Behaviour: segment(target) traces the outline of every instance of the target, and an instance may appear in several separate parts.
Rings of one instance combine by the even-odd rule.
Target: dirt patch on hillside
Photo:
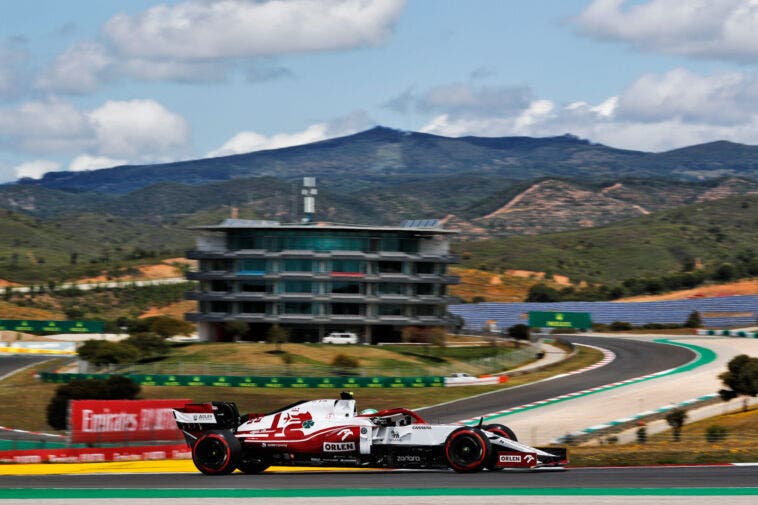
[[[183,320],[185,313],[197,311],[197,302],[192,300],[185,300],[161,307],[152,307],[138,317],[143,318],[159,316],[168,316],[176,319]]]
[[[99,276],[91,277],[77,280],[76,283],[81,284],[111,282],[117,281],[124,282],[140,280],[152,280],[181,277],[184,275],[181,267],[185,265],[191,267],[197,263],[193,260],[189,260],[185,258],[169,258],[158,264],[146,265],[140,265],[133,268],[129,274],[118,276],[109,276],[104,274]]]
[[[659,295],[643,295],[621,299],[617,301],[626,302],[661,301],[691,299],[728,296],[745,295],[754,295],[758,294],[758,278],[754,278],[725,284],[703,286],[687,290],[678,291]]]
[[[16,286],[20,286],[20,284],[5,280],[6,279],[0,279],[0,288],[1,288],[8,286],[12,286],[10,287]]]
[[[539,272],[535,271],[523,270],[512,269],[510,270],[506,270],[505,274],[515,277],[536,279],[543,280],[545,279],[545,272]],[[570,278],[566,276],[554,274],[552,277],[552,281],[560,285],[571,285]]]

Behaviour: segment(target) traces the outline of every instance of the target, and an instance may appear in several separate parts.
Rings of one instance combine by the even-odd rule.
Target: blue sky
[[[755,145],[758,134],[758,6],[749,0],[200,0],[192,1],[0,0],[0,183],[57,170],[86,170],[126,163],[152,163],[230,154],[304,143],[352,133],[378,125],[450,136],[558,135],[568,133],[616,147],[656,151],[723,139]]]

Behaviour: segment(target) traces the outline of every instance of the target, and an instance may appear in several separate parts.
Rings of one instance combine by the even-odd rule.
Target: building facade
[[[198,311],[186,314],[186,319],[197,323],[200,337],[207,340],[230,340],[233,336],[228,321],[240,321],[248,324],[243,339],[263,340],[273,323],[287,329],[291,341],[317,342],[330,332],[354,332],[364,342],[399,341],[403,328],[447,326],[452,320],[446,305],[457,300],[447,295],[447,285],[458,283],[458,278],[447,273],[447,266],[459,260],[449,252],[448,237],[453,231],[442,229],[436,220],[409,221],[398,227],[345,225],[317,223],[289,224],[270,221],[228,219],[218,225],[197,227],[204,232],[197,240],[196,249],[188,253],[188,258],[199,260],[198,272],[188,272],[187,279],[199,281],[198,289],[187,294],[187,298],[198,301]]]

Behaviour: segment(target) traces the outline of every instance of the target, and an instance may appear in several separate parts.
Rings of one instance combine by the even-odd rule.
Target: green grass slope
[[[758,194],[736,198],[713,201],[686,206],[602,227],[569,232],[462,243],[454,246],[454,250],[463,256],[462,266],[497,271],[508,269],[522,269],[567,275],[574,281],[580,280],[608,284],[615,283],[634,277],[657,276],[680,271],[690,262],[712,264],[732,261],[738,255],[755,253],[758,242]]]

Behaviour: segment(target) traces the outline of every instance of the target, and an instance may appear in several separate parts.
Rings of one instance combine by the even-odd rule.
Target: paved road
[[[640,340],[620,339],[596,337],[572,336],[564,338],[572,342],[592,345],[608,349],[616,354],[616,359],[609,364],[591,371],[558,379],[528,385],[513,389],[508,389],[482,396],[465,399],[441,406],[419,409],[420,414],[428,421],[435,423],[450,423],[553,397],[677,367],[690,361],[695,357],[695,353],[686,348]]]
[[[473,488],[662,488],[753,487],[758,486],[758,467],[698,466],[689,467],[578,468],[565,471],[517,472],[482,472],[474,474],[459,474],[449,471],[338,472],[320,473],[266,473],[259,475],[234,474],[229,476],[205,476],[199,473],[181,474],[121,474],[0,476],[0,488],[68,488],[183,489],[354,489]]]

